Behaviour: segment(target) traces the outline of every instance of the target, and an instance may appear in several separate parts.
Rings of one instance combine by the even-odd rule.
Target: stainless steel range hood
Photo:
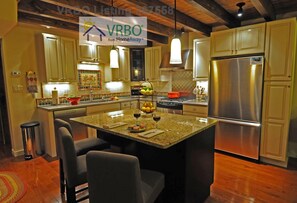
[[[166,53],[162,59],[162,61],[160,67],[161,70],[192,70],[193,68],[193,51],[189,49],[185,50],[182,50],[182,64],[171,64],[169,63],[170,59],[170,52]]]

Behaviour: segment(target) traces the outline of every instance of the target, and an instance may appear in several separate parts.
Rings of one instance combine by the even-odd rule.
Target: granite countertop
[[[38,106],[38,108],[43,109],[49,111],[53,111],[64,110],[78,108],[82,108],[90,106],[101,105],[106,104],[110,104],[122,102],[135,101],[138,99],[136,98],[132,98],[129,97],[125,98],[121,98],[118,100],[110,100],[100,101],[80,102],[80,103],[76,105],[66,104],[55,105],[49,106]]]
[[[143,143],[160,148],[165,149],[170,147],[212,126],[216,124],[217,121],[214,119],[205,118],[201,118],[193,116],[172,114],[157,112],[161,115],[161,119],[158,123],[158,129],[164,130],[164,133],[155,136],[150,138],[144,138],[139,136],[138,133],[131,133],[127,130],[127,126],[135,124],[135,119],[133,115],[134,110],[121,110],[112,112],[74,118],[70,119],[72,120],[88,126],[94,128],[122,137],[137,141]],[[150,115],[143,114],[139,120],[140,123],[145,125],[147,130],[153,129],[155,127],[155,123]],[[107,125],[113,123],[117,123],[119,122],[123,122],[127,124],[122,126],[110,129],[103,128],[103,125]]]
[[[38,106],[37,108],[49,111],[55,111],[71,109],[78,108],[84,108],[89,106],[93,106],[106,104],[110,104],[122,102],[137,101],[138,99],[141,101],[150,101],[153,99],[149,96],[145,97],[120,97],[119,100],[109,100],[84,102],[79,102],[79,104],[75,105],[68,104],[64,104],[45,106]],[[165,97],[154,97],[153,100],[156,101],[160,99]]]
[[[198,105],[204,106],[208,106],[208,101],[202,101],[194,99],[190,99],[192,100],[187,100],[183,102],[183,104]]]

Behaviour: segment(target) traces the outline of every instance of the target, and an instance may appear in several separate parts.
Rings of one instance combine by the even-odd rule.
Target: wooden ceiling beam
[[[135,0],[127,0],[125,1],[131,3],[135,6],[141,8],[139,9],[143,8],[142,10],[146,12],[147,16],[154,15],[164,19],[165,18],[170,21],[171,21],[171,23],[174,18],[174,8],[171,7],[159,1],[136,0]],[[176,18],[177,22],[181,27],[185,27],[195,32],[200,32],[207,36],[209,36],[212,29],[211,27],[193,18],[182,13],[177,10],[176,14]],[[161,11],[166,11],[167,12],[163,12]]]
[[[71,26],[66,26],[67,30],[67,27],[71,27],[71,30],[74,30],[79,31],[79,21],[77,16],[73,16],[72,18],[69,17],[65,17],[65,15],[57,13],[57,12],[50,10],[43,11],[46,13],[41,13],[37,11],[29,5],[24,3],[20,3],[19,6],[20,20],[26,20],[27,23],[31,18],[34,23],[38,23],[43,24],[49,26],[55,26],[63,24],[64,25],[70,24]],[[166,36],[159,35],[151,32],[147,32],[147,39],[148,41],[152,41],[163,44],[168,44],[168,37]]]
[[[210,16],[230,28],[239,27],[240,25],[240,21],[234,17],[234,16],[227,12],[224,8],[214,1],[206,0],[189,0],[196,2],[200,9],[204,11],[205,14]]]
[[[34,15],[34,14],[20,12],[19,10],[18,15],[18,21],[30,24],[34,24],[44,26],[48,26],[61,29],[65,29],[74,31],[78,31],[78,27],[79,28],[77,24],[73,24],[71,23],[58,20],[52,19],[46,17]]]
[[[93,1],[93,3],[89,2],[90,1],[70,0],[40,0],[40,1],[55,5],[57,7],[59,12],[67,13],[71,13],[78,16],[82,16],[86,14],[93,16],[101,17],[104,16],[112,16],[110,11],[112,10],[112,7],[108,5],[106,1],[102,1],[105,3],[101,3]],[[174,30],[171,28],[149,20],[147,20],[147,31],[162,35],[168,36],[173,34]],[[118,9],[120,10],[115,10],[117,11],[115,16],[131,16],[131,13],[128,12],[122,9]]]
[[[276,15],[274,9],[274,8],[270,0],[251,0],[251,2],[257,10],[267,22],[268,21],[274,20],[276,19]]]

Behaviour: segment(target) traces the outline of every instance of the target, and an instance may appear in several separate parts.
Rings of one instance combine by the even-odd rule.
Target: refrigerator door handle
[[[232,124],[236,124],[246,126],[258,127],[262,125],[259,123],[255,123],[249,122],[239,121],[224,119],[212,117],[207,117],[209,118],[218,120],[220,122],[228,123]]]

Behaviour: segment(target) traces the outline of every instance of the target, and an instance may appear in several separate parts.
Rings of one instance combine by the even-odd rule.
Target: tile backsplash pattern
[[[173,72],[172,79],[172,91],[190,92],[192,93],[193,89],[194,89],[196,84],[194,80],[193,82],[193,72],[191,71],[175,71],[177,72]]]

